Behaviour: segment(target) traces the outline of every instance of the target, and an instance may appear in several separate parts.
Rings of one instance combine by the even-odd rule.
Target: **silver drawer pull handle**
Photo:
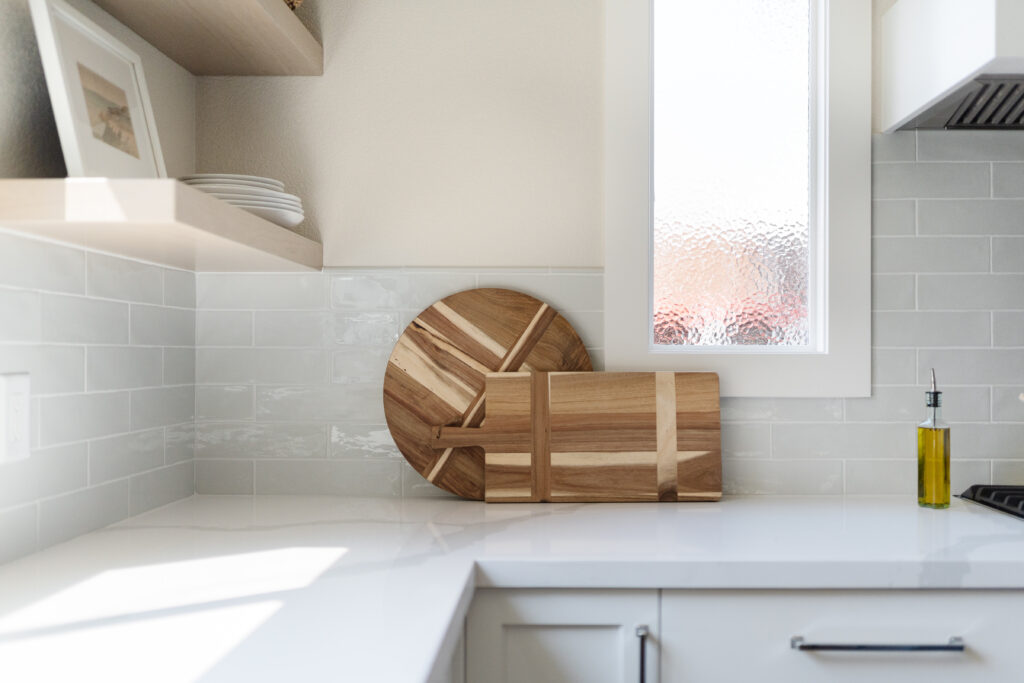
[[[646,640],[649,635],[649,628],[645,625],[636,626],[636,635],[639,639],[639,670],[639,683],[645,683],[646,679],[645,673],[646,669]]]
[[[964,638],[957,636],[950,637],[948,643],[942,644],[868,644],[852,643],[848,644],[832,643],[814,643],[806,642],[803,636],[792,636],[790,648],[803,651],[853,651],[888,652],[964,652],[966,648]]]

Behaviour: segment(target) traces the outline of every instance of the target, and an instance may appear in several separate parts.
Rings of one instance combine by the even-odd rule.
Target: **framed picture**
[[[140,177],[166,177],[165,169],[140,58],[114,37],[62,0],[30,0],[30,7],[46,81],[69,176]]]

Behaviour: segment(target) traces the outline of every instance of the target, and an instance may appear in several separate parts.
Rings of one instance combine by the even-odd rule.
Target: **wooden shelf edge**
[[[171,179],[129,179],[77,178],[73,179],[17,179],[0,181],[0,228],[168,266],[203,272],[244,272],[317,271],[323,268],[323,245]]]
[[[189,0],[95,0],[96,4],[173,60],[197,76],[253,75],[318,76],[323,74],[323,47],[282,0],[208,0],[204,2]]]

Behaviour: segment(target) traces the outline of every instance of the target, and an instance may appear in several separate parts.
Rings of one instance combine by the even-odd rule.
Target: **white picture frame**
[[[48,90],[69,177],[164,178],[166,173],[140,57],[112,35],[63,0],[28,0]]]

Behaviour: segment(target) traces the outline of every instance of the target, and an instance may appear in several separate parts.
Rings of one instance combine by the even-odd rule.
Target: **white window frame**
[[[654,349],[650,333],[652,183],[652,33],[650,0],[605,0],[605,206],[605,367],[615,371],[718,371],[722,396],[806,397],[869,396],[871,361],[870,303],[871,291],[870,219],[871,211],[871,3],[863,0],[821,0],[818,19],[822,37],[817,69],[824,110],[818,136],[819,218],[825,220],[821,246],[826,306],[823,313],[824,351],[759,352],[755,349],[721,352]]]

